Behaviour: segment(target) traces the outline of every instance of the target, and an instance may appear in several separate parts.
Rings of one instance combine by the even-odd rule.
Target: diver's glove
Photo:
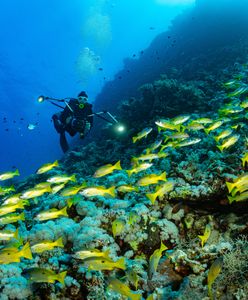
[[[91,123],[87,121],[86,120],[84,130],[81,134],[80,132],[80,138],[82,139],[87,135],[91,128]]]
[[[61,134],[62,133],[65,131],[65,126],[61,121],[59,117],[59,114],[54,114],[56,115],[53,115],[52,119],[54,123],[54,126],[57,132]]]
[[[91,127],[91,123],[87,121],[86,120],[85,125],[84,133],[88,133],[90,131]]]

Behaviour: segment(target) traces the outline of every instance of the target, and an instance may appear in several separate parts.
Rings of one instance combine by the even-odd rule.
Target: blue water
[[[16,167],[20,170],[21,174],[25,176],[35,171],[42,164],[64,156],[58,144],[58,136],[53,127],[51,120],[52,114],[60,110],[56,107],[47,103],[39,104],[35,101],[39,94],[60,98],[74,97],[82,90],[86,90],[92,103],[106,81],[110,80],[123,65],[123,59],[130,57],[149,46],[154,37],[167,29],[172,19],[179,13],[190,5],[187,1],[173,5],[165,1],[146,0],[141,5],[141,1],[122,0],[110,1],[90,1],[44,0],[36,1],[26,0],[22,1],[12,0],[1,3],[0,20],[0,38],[1,42],[0,59],[0,119],[1,123],[0,132],[1,147],[0,154],[0,172],[6,171]],[[80,53],[86,46],[101,60],[93,70],[88,65],[79,67]],[[29,123],[33,124],[38,123],[34,130],[27,129]]]

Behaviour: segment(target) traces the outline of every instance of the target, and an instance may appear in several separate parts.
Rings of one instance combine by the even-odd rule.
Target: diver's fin
[[[66,139],[65,132],[62,132],[60,135],[60,144],[62,149],[64,153],[68,151],[69,149],[69,147]]]

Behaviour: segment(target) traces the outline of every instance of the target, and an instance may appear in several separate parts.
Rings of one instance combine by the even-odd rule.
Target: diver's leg
[[[54,114],[52,117],[52,118],[54,125],[55,128],[58,133],[63,133],[64,131],[64,126],[60,120],[60,113],[56,113],[58,114]]]
[[[67,141],[66,138],[65,133],[64,131],[60,133],[60,144],[62,149],[64,153],[68,151],[69,150],[69,146]]]

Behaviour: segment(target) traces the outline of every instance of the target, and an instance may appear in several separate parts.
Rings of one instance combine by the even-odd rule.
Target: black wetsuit
[[[71,99],[66,106],[63,111],[53,115],[52,117],[56,131],[60,134],[60,144],[63,151],[66,152],[69,148],[65,135],[65,132],[68,132],[73,137],[76,133],[80,133],[81,138],[85,137],[88,133],[93,125],[93,116],[88,116],[93,114],[92,108],[91,104],[87,102],[83,104],[77,99]]]

